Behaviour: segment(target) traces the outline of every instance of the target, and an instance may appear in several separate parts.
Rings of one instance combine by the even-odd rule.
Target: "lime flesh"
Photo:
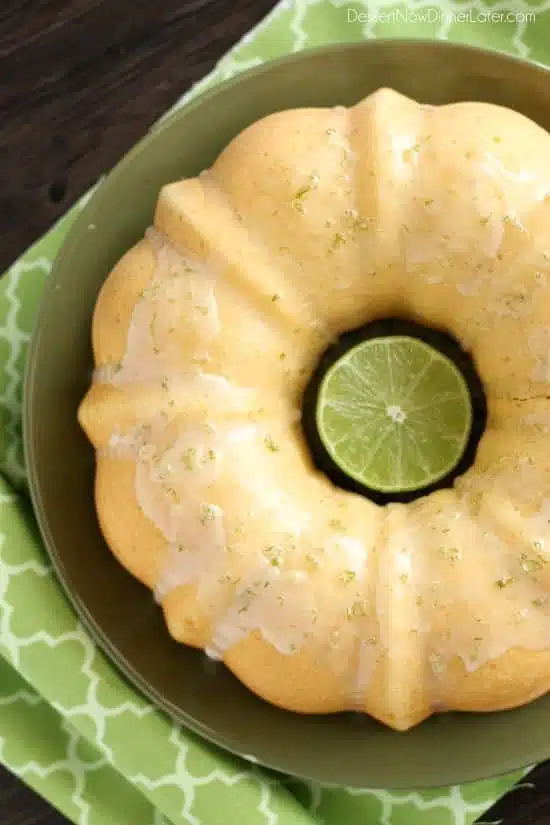
[[[458,464],[467,446],[472,426],[472,403],[467,383],[461,372],[451,360],[422,340],[407,336],[389,336],[367,340],[349,350],[331,366],[322,379],[316,403],[316,420],[319,436],[330,457],[347,476],[373,490],[388,493],[411,492],[435,484],[450,473]]]

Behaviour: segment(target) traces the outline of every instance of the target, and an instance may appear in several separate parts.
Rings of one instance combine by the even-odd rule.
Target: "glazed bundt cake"
[[[152,228],[120,261],[101,288],[93,320],[94,377],[78,417],[97,454],[95,498],[100,526],[111,551],[128,570],[155,593],[173,638],[221,660],[251,690],[275,705],[300,713],[365,712],[397,730],[409,729],[438,710],[492,711],[522,705],[550,690],[550,135],[520,114],[484,102],[425,106],[384,88],[350,108],[290,110],[266,117],[237,136],[206,173],[168,185],[161,191]],[[409,502],[380,504],[335,485],[315,464],[302,431],[302,398],[322,353],[343,333],[384,317],[400,317],[452,333],[475,362],[487,398],[487,423],[472,466],[451,485]]]

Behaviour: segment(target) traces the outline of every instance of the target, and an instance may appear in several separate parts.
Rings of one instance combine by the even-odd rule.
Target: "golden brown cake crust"
[[[241,133],[202,176],[168,185],[160,193],[153,228],[117,265],[102,287],[93,318],[94,379],[78,416],[97,453],[96,504],[102,532],[119,562],[156,594],[173,637],[221,659],[251,689],[272,703],[304,714],[356,709],[402,731],[440,710],[489,711],[519,706],[550,690],[550,465],[546,446],[550,425],[550,136],[521,115],[489,104],[465,103],[429,108],[384,88],[351,108],[293,110],[272,115]],[[449,489],[410,503],[381,506],[336,487],[313,466],[300,427],[301,396],[323,350],[340,334],[376,318],[402,315],[451,332],[473,356],[487,393],[488,420],[474,466]]]

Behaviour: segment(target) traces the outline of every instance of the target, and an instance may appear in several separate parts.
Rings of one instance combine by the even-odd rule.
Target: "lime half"
[[[330,367],[322,380],[317,398],[316,419],[319,436],[332,459],[345,474],[373,490],[389,493],[415,491],[438,482],[457,466],[467,446],[472,425],[472,403],[466,380],[451,360],[421,340],[407,336],[390,336],[367,340],[351,349]]]

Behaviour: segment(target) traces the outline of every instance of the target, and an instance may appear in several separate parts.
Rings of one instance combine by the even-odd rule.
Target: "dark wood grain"
[[[499,800],[495,804],[484,816],[479,818],[477,822],[487,825],[549,825],[550,821],[550,760],[536,767],[519,783],[509,792]]]
[[[1,271],[56,220],[103,172],[107,171],[192,84],[206,74],[225,51],[273,7],[272,0],[124,0],[4,0],[0,5],[0,148],[3,184],[0,189]]]
[[[0,189],[0,271],[4,270],[141,137],[151,124],[195,82],[202,77],[234,42],[264,16],[273,4],[271,0],[104,0],[4,0],[0,7],[0,153],[4,183]],[[500,801],[482,820],[506,825],[550,825],[550,763],[538,768],[529,781]],[[7,771],[0,767],[0,825],[66,825],[66,820]]]
[[[68,821],[39,797],[0,766],[0,825],[69,825]]]
[[[0,154],[2,161],[2,186],[0,190],[0,272],[56,221],[105,171],[109,170],[161,115],[195,82],[207,73],[232,44],[267,14],[275,0],[46,0],[4,0],[0,5]],[[64,818],[0,766],[0,825],[66,825]]]

